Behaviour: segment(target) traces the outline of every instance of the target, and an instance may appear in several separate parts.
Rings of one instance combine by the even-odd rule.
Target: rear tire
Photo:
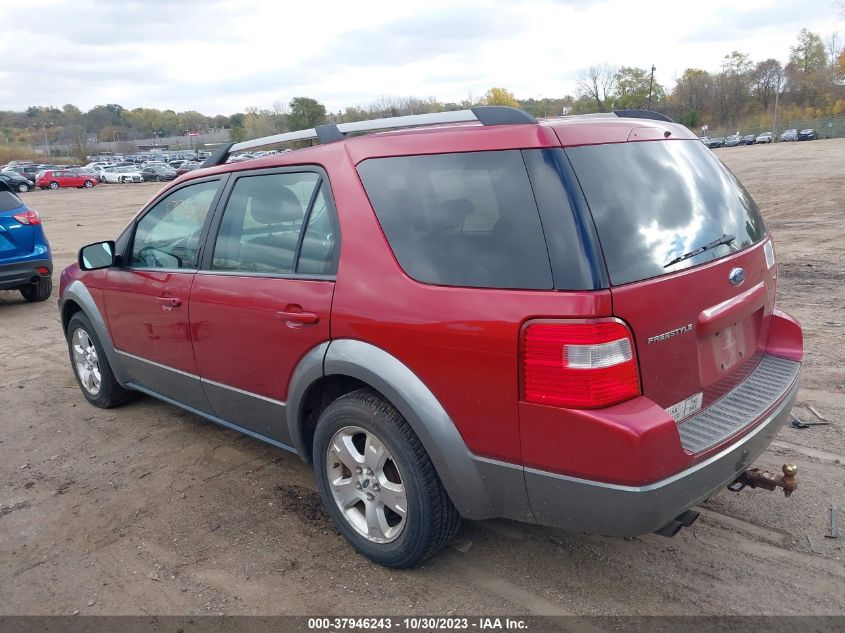
[[[56,190],[60,188],[60,187],[59,183],[55,181],[51,181],[49,184],[49,188],[53,190]]]
[[[70,319],[66,333],[69,355],[74,374],[85,398],[96,407],[107,409],[124,403],[131,397],[131,392],[125,389],[117,382],[111,369],[106,355],[90,321],[82,312],[77,312]]]
[[[46,300],[50,297],[52,290],[52,279],[50,276],[40,277],[37,283],[24,286],[19,289],[24,299],[28,302],[41,302]]]
[[[335,526],[357,551],[376,563],[393,568],[413,567],[438,552],[456,533],[460,524],[460,517],[444,488],[427,453],[409,425],[391,404],[369,389],[362,389],[338,398],[325,409],[318,422],[314,438],[313,459],[318,487],[324,504]]]
[[[29,191],[30,189],[29,185],[26,184],[26,183],[22,183],[18,185],[17,190],[21,193],[25,193]]]

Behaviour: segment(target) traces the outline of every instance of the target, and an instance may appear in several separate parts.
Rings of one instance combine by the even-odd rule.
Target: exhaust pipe
[[[34,275],[30,280],[30,284],[35,285],[39,283],[40,277],[36,275]]]
[[[689,527],[697,520],[700,515],[699,511],[687,510],[653,533],[670,538],[675,536],[682,528]]]

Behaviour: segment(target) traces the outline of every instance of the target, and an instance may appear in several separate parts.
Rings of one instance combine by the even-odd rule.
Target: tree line
[[[654,69],[602,64],[580,70],[575,96],[518,99],[506,88],[494,87],[485,94],[455,102],[443,102],[433,97],[382,97],[365,106],[352,106],[333,113],[317,100],[306,96],[295,97],[288,102],[277,101],[269,108],[249,107],[243,112],[227,115],[207,116],[195,111],[180,112],[150,108],[127,109],[117,104],[98,105],[85,113],[71,103],[58,107],[32,106],[22,112],[0,110],[0,143],[36,146],[63,143],[82,155],[95,143],[116,141],[129,151],[133,141],[161,136],[176,136],[192,132],[226,129],[232,142],[311,127],[329,122],[350,122],[368,119],[462,109],[481,104],[517,106],[537,117],[610,111],[616,109],[649,108],[662,112],[696,130],[706,123],[711,130],[747,127],[772,127],[776,109],[778,122],[845,115],[845,55],[835,34],[824,39],[818,34],[801,28],[786,60],[768,59],[756,61],[738,50],[725,55],[717,72],[687,67],[669,90],[654,79]]]

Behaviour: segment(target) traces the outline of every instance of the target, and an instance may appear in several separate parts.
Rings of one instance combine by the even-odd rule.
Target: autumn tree
[[[614,79],[616,88],[613,100],[613,107],[621,109],[640,109],[654,106],[665,100],[665,91],[659,83],[653,82],[650,70],[634,67],[621,67],[615,74]]]
[[[716,106],[721,120],[732,126],[737,123],[743,108],[750,93],[750,83],[753,64],[749,56],[736,50],[724,57],[720,73],[716,79],[715,91]]]
[[[606,112],[612,104],[612,96],[615,84],[617,67],[606,64],[602,64],[583,69],[579,73],[577,85],[579,96],[593,103],[597,112]]]
[[[831,80],[831,75],[824,43],[821,36],[806,29],[802,28],[798,35],[796,44],[790,48],[790,55],[786,70],[789,91],[793,94],[796,102],[801,105],[818,104],[821,100]]]
[[[690,127],[697,127],[702,121],[705,106],[713,91],[714,80],[711,74],[705,70],[694,68],[687,68],[678,80],[672,94],[673,101],[680,110],[679,120]]]
[[[768,110],[769,106],[774,100],[776,95],[780,92],[784,79],[784,68],[778,60],[771,58],[758,63],[752,73],[751,79],[753,93],[757,97],[764,112]]]
[[[304,97],[294,97],[289,104],[288,125],[291,130],[299,130],[311,128],[326,122],[326,111],[325,106],[312,98]]]
[[[502,106],[519,107],[519,103],[512,93],[505,88],[493,87],[482,97],[482,101],[485,105]]]

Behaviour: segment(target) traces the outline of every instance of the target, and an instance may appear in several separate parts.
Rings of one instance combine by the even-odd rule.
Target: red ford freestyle
[[[363,555],[386,566],[409,567],[436,553],[456,532],[460,519],[507,518],[608,535],[673,534],[697,516],[690,508],[730,484],[757,483],[749,469],[788,418],[798,385],[803,349],[800,324],[775,307],[777,269],[772,242],[757,206],[743,186],[689,130],[656,113],[637,111],[540,121],[509,107],[479,107],[471,110],[331,125],[225,146],[197,170],[181,176],[146,205],[116,240],[88,245],[61,275],[60,313],[73,368],[84,396],[95,406],[111,408],[139,391],[298,455],[314,466],[320,495],[339,532]],[[246,161],[226,163],[233,152],[304,139],[319,140],[319,145]],[[794,467],[784,466],[784,478],[766,475],[761,483],[794,488]]]

